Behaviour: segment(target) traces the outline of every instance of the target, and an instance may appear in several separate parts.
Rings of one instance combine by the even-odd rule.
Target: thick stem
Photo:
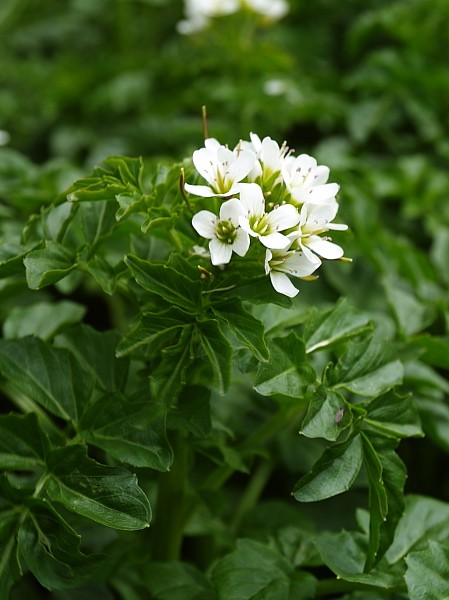
[[[173,442],[174,461],[170,472],[160,474],[157,503],[152,531],[152,554],[154,560],[162,561],[179,560],[180,556],[185,525],[193,507],[194,500],[188,489],[189,454],[185,437],[182,432],[176,432],[176,437]]]

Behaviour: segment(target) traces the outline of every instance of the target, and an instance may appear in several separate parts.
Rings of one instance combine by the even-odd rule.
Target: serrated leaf
[[[165,415],[159,416],[154,415],[148,398],[135,402],[125,399],[119,392],[109,393],[92,404],[83,415],[79,430],[79,434],[83,440],[104,450],[111,456],[122,462],[138,467],[152,468],[161,471],[168,471],[173,459],[173,453],[167,439],[165,424]]]
[[[27,337],[16,340],[0,340],[0,370],[6,378],[25,394],[35,401],[48,411],[63,419],[76,422],[83,405],[89,400],[93,385],[93,380],[80,367],[68,350],[52,347],[38,338]]]
[[[53,284],[67,276],[76,266],[76,260],[72,253],[65,247],[56,242],[47,240],[45,243],[45,248],[34,250],[28,253],[24,260],[26,271],[26,277],[28,286],[33,290],[37,290],[47,286]]]
[[[60,503],[70,510],[108,527],[116,529],[129,531],[142,529],[149,526],[151,518],[151,509],[147,497],[138,485],[136,476],[124,468],[105,466],[87,457],[86,447],[79,445],[74,445],[53,451],[49,456],[47,464],[49,472],[45,482],[45,491],[52,500]]]
[[[79,551],[80,537],[56,511],[46,501],[33,500],[28,506],[29,515],[20,523],[17,537],[19,554],[28,568],[43,586],[50,590],[77,587],[95,576],[101,558],[94,556],[87,556]]]
[[[363,422],[384,435],[396,438],[402,438],[415,436],[422,437],[423,433],[421,427],[419,416],[411,395],[401,396],[393,391],[391,391],[371,401],[367,409],[367,413]]]
[[[370,323],[367,316],[351,307],[347,300],[343,298],[330,310],[323,312],[318,312],[310,317],[305,327],[303,336],[306,346],[306,352],[310,353],[323,348],[327,348],[361,333],[370,328]]]
[[[3,329],[4,337],[8,339],[25,337],[31,334],[46,340],[54,336],[57,331],[64,326],[77,323],[82,319],[86,311],[86,307],[68,300],[52,303],[43,301],[24,307],[16,307],[11,310],[3,325]]]
[[[403,582],[404,568],[400,565],[388,569],[382,568],[374,569],[369,573],[363,573],[366,557],[366,539],[363,534],[344,531],[340,533],[322,533],[317,536],[315,544],[325,564],[341,579],[350,582],[371,586],[375,589],[388,590],[400,589]]]
[[[430,540],[426,549],[410,553],[405,559],[407,566],[405,577],[410,600],[449,600],[449,548],[433,540]]]
[[[149,568],[145,576],[145,583],[155,600],[214,600],[218,597],[209,580],[195,567],[187,563],[171,561],[170,562],[160,563],[156,562],[150,563]]]
[[[230,383],[231,367],[232,347],[222,332],[216,320],[209,320],[199,324],[197,331],[200,345],[211,368],[212,369],[214,384],[221,393],[225,393],[228,388]]]
[[[371,397],[377,396],[387,391],[392,387],[402,382],[404,369],[402,363],[398,360],[390,360],[385,342],[374,336],[350,341],[344,353],[340,356],[339,360],[331,374],[330,384],[336,389],[341,388],[362,396]]]
[[[9,470],[25,470],[35,468],[43,468],[45,465],[45,456],[48,449],[48,445],[44,436],[39,427],[36,415],[32,412],[27,415],[20,415],[11,413],[7,415],[0,415],[0,469]]]
[[[270,361],[266,363],[261,363],[256,375],[254,389],[263,396],[280,395],[295,398],[302,398],[309,384],[315,380],[315,372],[306,357],[304,345],[294,332],[290,332],[286,337],[275,338],[269,342]]]
[[[224,320],[236,338],[248,348],[259,361],[266,361],[269,357],[269,352],[264,337],[265,328],[263,324],[244,308],[242,302],[238,299],[221,304],[216,307],[212,307],[214,314],[219,318]]]
[[[350,426],[352,422],[352,415],[347,403],[340,394],[323,386],[319,386],[314,392],[309,404],[307,412],[301,425],[300,433],[309,438],[322,438],[331,441],[336,441],[342,431]]]
[[[308,573],[295,572],[291,564],[275,550],[256,541],[248,539],[239,539],[235,550],[218,561],[214,566],[211,573],[211,579],[218,591],[218,599],[223,600],[306,600],[314,597],[316,585],[316,579]]]
[[[171,305],[177,306],[185,310],[196,313],[201,305],[201,291],[202,291],[200,279],[193,280],[166,265],[154,263],[141,259],[136,256],[129,255],[124,259],[137,283],[146,290],[161,297]]]
[[[55,338],[55,344],[59,347],[69,350],[79,364],[100,389],[112,391],[121,390],[125,384],[128,374],[129,362],[127,358],[116,358],[115,353],[115,347],[119,338],[118,332],[112,331],[97,331],[86,324],[82,324],[65,332]]]
[[[344,442],[336,443],[327,448],[308,474],[303,476],[296,484],[292,493],[296,500],[303,502],[312,502],[329,498],[347,491],[353,484],[361,468],[363,460],[363,449],[361,437],[358,433]]]

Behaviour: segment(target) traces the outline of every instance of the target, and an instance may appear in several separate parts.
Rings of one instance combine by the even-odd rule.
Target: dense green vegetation
[[[184,8],[180,0],[3,0],[0,9],[0,458],[0,599],[125,600],[295,600],[324,597],[354,600],[449,598],[449,480],[445,474],[449,443],[449,171],[449,75],[445,50],[449,25],[449,0],[403,0],[289,1],[290,13],[275,23],[249,11],[213,18],[207,28],[189,36],[177,32]],[[353,262],[334,260],[321,265],[317,281],[299,281],[300,294],[292,299],[274,291],[263,271],[253,271],[261,256],[236,257],[223,269],[191,250],[204,242],[191,225],[192,213],[220,203],[181,192],[183,182],[204,184],[192,165],[192,153],[205,142],[201,107],[206,106],[208,135],[233,148],[253,132],[271,138],[330,167],[330,181],[340,184],[338,221],[350,227],[331,235]]]

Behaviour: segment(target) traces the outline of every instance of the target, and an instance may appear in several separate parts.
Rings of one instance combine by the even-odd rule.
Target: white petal
[[[237,157],[229,166],[229,175],[233,182],[239,182],[247,176],[253,168],[256,162],[256,158],[254,153],[248,150],[242,149],[239,153]]]
[[[292,283],[286,274],[276,271],[270,271],[270,279],[273,286],[276,291],[291,298],[296,296],[300,292]]]
[[[232,248],[230,244],[224,243],[220,240],[215,237],[209,242],[209,248],[211,255],[211,260],[212,264],[216,266],[218,265],[227,264],[230,262],[232,254]]]
[[[280,151],[278,143],[269,137],[265,137],[262,142],[261,158],[264,164],[264,167],[274,172],[280,171]]]
[[[250,244],[250,238],[248,234],[241,229],[236,230],[236,236],[234,241],[232,245],[232,250],[241,257],[245,256],[249,248]]]
[[[185,183],[185,189],[187,192],[197,196],[206,197],[213,197],[217,195],[214,192],[210,187],[202,185],[196,185]]]
[[[239,224],[242,230],[247,233],[251,236],[254,237],[258,237],[258,234],[252,229],[249,221],[247,217],[243,216],[239,216]]]
[[[287,272],[296,277],[306,277],[312,274],[321,264],[321,260],[313,254],[314,257],[312,261],[301,252],[296,252],[287,258],[282,266],[282,270]]]
[[[206,149],[210,152],[216,155],[219,147],[221,146],[220,142],[214,138],[206,138],[204,144]]]
[[[260,242],[266,247],[272,249],[284,249],[290,245],[291,241],[288,237],[278,232],[274,232],[266,235],[260,235],[259,238]]]
[[[329,167],[323,165],[319,165],[316,169],[314,175],[314,186],[322,185],[327,183],[329,177],[330,171]]]
[[[265,271],[266,275],[268,275],[271,269],[270,265],[269,263],[273,256],[272,252],[268,249],[266,250],[265,261]]]
[[[348,225],[344,224],[339,224],[329,223],[328,225],[328,229],[332,230],[336,230],[345,231],[348,229]]]
[[[308,201],[315,203],[328,203],[332,200],[335,200],[335,197],[339,190],[339,185],[335,183],[331,183],[327,184],[321,185],[311,188],[309,191]]]
[[[258,184],[252,183],[241,184],[240,189],[240,200],[244,207],[246,215],[248,216],[263,217],[265,210],[265,201],[262,190]]]
[[[217,217],[212,212],[205,210],[201,210],[193,216],[192,221],[192,225],[199,235],[207,239],[211,239],[215,237],[215,226],[217,222]]]
[[[236,198],[224,201],[220,208],[220,220],[230,220],[236,227],[239,223],[239,217],[244,215],[245,210],[241,202]]]
[[[307,241],[307,246],[312,250],[324,258],[329,259],[338,259],[342,257],[344,253],[343,249],[338,245],[326,240],[324,240],[318,236],[311,236]]]
[[[277,231],[282,231],[289,228],[293,227],[299,223],[300,217],[297,209],[293,205],[287,204],[275,208],[268,214],[267,219],[271,229],[275,229]]]
[[[192,157],[193,163],[196,169],[200,175],[210,183],[212,183],[214,175],[216,160],[216,158],[214,154],[210,152],[205,148],[202,148],[194,151]]]

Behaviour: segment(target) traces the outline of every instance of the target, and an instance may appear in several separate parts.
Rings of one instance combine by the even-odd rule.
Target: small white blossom
[[[252,9],[253,11],[266,17],[270,19],[275,20],[279,19],[283,17],[287,14],[289,10],[289,6],[286,0],[243,0],[243,5],[245,5]]]
[[[285,184],[291,195],[292,200],[296,205],[301,205],[307,202],[331,204],[336,201],[335,197],[340,187],[335,183],[327,183],[329,175],[329,167],[322,165],[317,165],[316,159],[306,154],[302,154],[296,157],[290,155],[285,157],[283,162],[282,173]]]
[[[223,196],[221,197],[236,195],[239,190],[239,184],[248,174],[254,167],[256,160],[254,153],[247,149],[243,149],[238,146],[233,151],[221,144],[214,138],[205,139],[205,147],[194,151],[192,159],[195,167],[199,173],[209,184],[209,186],[199,185],[185,184],[185,190],[190,193],[204,197]]]
[[[275,249],[281,249],[286,247],[290,242],[289,238],[279,232],[295,227],[299,221],[299,214],[296,208],[291,205],[285,205],[276,207],[268,213],[265,212],[265,199],[262,190],[258,184],[252,183],[242,184],[240,190],[240,201],[244,208],[244,213],[239,219],[239,223],[243,230],[253,237],[257,237],[265,247]]]
[[[256,159],[254,167],[248,175],[249,181],[255,181],[260,178],[265,183],[273,186],[277,183],[282,181],[281,171],[282,165],[283,151],[276,141],[267,136],[262,141],[257,134],[250,133],[250,141],[241,141],[242,148],[247,149],[254,153]]]
[[[240,6],[240,0],[185,0],[185,13],[186,19],[180,21],[177,25],[178,32],[185,35],[195,33],[207,27],[210,18],[216,16],[222,16],[233,13],[239,10]]]
[[[342,248],[328,239],[319,235],[330,230],[346,230],[348,225],[342,224],[335,224],[331,222],[335,217],[338,210],[338,203],[326,204],[318,204],[306,203],[301,207],[300,220],[297,230],[289,234],[289,238],[302,250],[309,260],[312,260],[314,253],[326,259],[338,259],[342,257],[344,253]]]
[[[293,297],[297,295],[299,291],[290,280],[289,275],[294,277],[301,278],[310,276],[321,264],[321,260],[313,254],[311,259],[302,252],[288,249],[280,250],[271,250],[267,249],[265,260],[265,272],[270,278],[271,283],[276,291],[289,297]]]
[[[192,223],[194,228],[200,236],[210,240],[209,244],[209,248],[212,264],[216,266],[230,263],[233,251],[240,256],[244,256],[249,249],[250,241],[249,236],[243,229],[239,227],[239,218],[244,212],[244,208],[238,199],[233,198],[224,202],[220,208],[219,217],[207,210],[202,210],[193,216]]]

